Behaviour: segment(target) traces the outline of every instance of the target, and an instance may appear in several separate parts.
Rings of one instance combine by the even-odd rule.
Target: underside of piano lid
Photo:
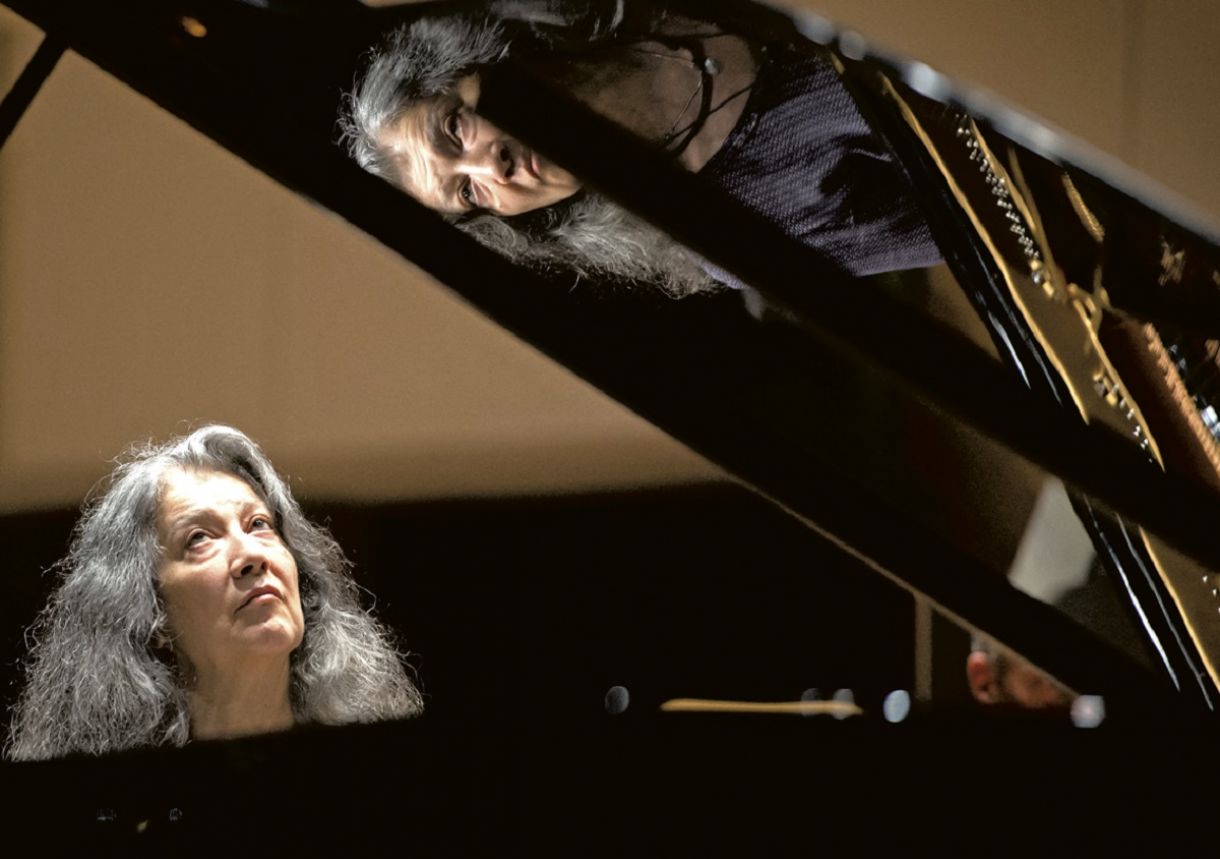
[[[836,55],[836,64],[880,131],[903,158],[950,265],[987,324],[999,352],[1032,388],[1052,396],[1068,415],[1121,436],[1164,471],[1180,474],[1212,492],[1220,491],[1220,363],[1220,245],[1210,223],[1152,184],[1103,155],[986,96],[958,87],[921,64],[875,58],[872,64]],[[1215,709],[1220,655],[1220,594],[1211,564],[1179,550],[1138,523],[1116,515],[1081,493],[1073,501],[1103,561],[1109,566],[1176,687]]]

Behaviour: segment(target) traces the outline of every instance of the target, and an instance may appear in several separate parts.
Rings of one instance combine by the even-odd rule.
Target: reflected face
[[[219,672],[253,656],[287,656],[303,641],[304,624],[298,589],[297,563],[276,530],[269,506],[245,481],[224,472],[174,469],[165,475],[157,526],[163,554],[157,574],[177,653],[200,673]]]
[[[1002,701],[1029,709],[1065,708],[1071,705],[1071,696],[1066,690],[1050,677],[1024,660],[1015,659],[1001,675],[999,682]]]
[[[985,704],[1003,704],[1030,709],[1068,708],[1072,703],[1073,695],[1054,679],[1011,651],[1005,651],[1000,655],[993,656],[980,651],[969,653],[967,661],[967,677],[974,699]]]
[[[460,80],[452,93],[416,102],[379,134],[378,144],[392,155],[403,188],[426,206],[447,214],[463,214],[482,210],[507,217],[544,208],[573,195],[582,185],[576,178],[473,112],[479,96],[478,76],[472,75]]]

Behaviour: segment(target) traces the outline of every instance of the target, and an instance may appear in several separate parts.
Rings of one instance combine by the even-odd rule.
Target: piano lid
[[[804,19],[740,4],[701,6],[702,11],[816,53],[825,49],[806,39],[811,31],[824,43],[875,128],[899,154],[960,285],[978,305],[1006,359],[1025,373],[1000,372],[960,338],[910,314],[874,283],[853,281],[632,141],[507,68],[488,78],[483,110],[755,288],[800,321],[760,325],[723,297],[686,305],[581,300],[475,246],[409,199],[356,169],[332,143],[334,94],[349,81],[353,57],[392,21],[428,12],[411,8],[375,14],[344,3],[307,11],[289,4],[197,3],[189,15],[207,28],[201,39],[157,2],[12,2],[8,3],[52,35],[290,187],[326,205],[441,279],[488,314],[815,526],[828,531],[940,606],[1010,643],[1077,687],[1119,690],[1142,682],[1124,661],[1042,607],[972,569],[971,560],[921,533],[877,496],[828,469],[825,455],[805,443],[819,419],[800,408],[816,381],[809,332],[869,361],[1083,489],[1079,512],[1163,652],[1162,671],[1188,700],[1208,708],[1215,697],[1214,642],[1202,572],[1217,559],[1207,527],[1218,507],[1207,473],[1208,381],[1197,369],[1208,357],[1215,248],[1213,234],[1072,148],[1013,132],[1002,111],[978,104],[920,67],[897,64]],[[1184,390],[1158,411],[1147,398]],[[1156,322],[1151,334],[1131,320]]]

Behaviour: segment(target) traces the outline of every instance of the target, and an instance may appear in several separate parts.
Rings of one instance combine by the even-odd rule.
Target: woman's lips
[[[239,611],[251,605],[271,599],[281,599],[279,594],[274,588],[265,587],[256,589],[244,600],[238,608]]]
[[[537,180],[541,180],[541,171],[538,159],[537,153],[531,150],[528,156],[525,160],[527,171]]]

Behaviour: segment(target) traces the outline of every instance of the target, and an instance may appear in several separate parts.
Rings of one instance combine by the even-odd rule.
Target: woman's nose
[[[236,578],[243,578],[250,574],[266,570],[266,561],[265,559],[258,561],[251,561],[240,566]]]
[[[461,173],[503,183],[512,180],[515,170],[509,148],[505,143],[495,142],[484,148],[470,151],[457,167]]]
[[[265,549],[261,542],[251,535],[243,533],[237,540],[231,566],[231,572],[234,578],[238,579],[267,569],[267,559]]]

